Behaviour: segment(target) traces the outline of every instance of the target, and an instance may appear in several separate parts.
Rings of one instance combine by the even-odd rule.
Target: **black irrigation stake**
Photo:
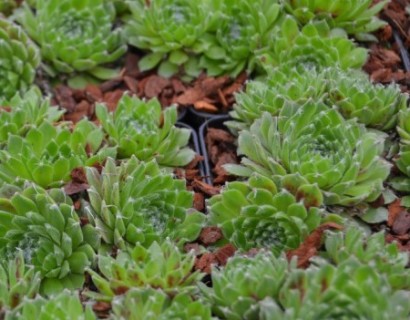
[[[403,42],[401,38],[397,32],[393,32],[394,38],[399,47],[400,52],[402,59],[405,71],[408,72],[410,72],[410,59],[408,50],[405,48]]]
[[[177,122],[176,125],[177,127],[189,129],[191,132],[190,141],[189,141],[195,152],[200,155],[202,154],[199,142],[198,136],[195,130],[190,126],[185,123],[181,122]],[[205,164],[205,160],[203,161],[198,163],[199,170],[200,174],[201,177],[205,177],[205,182],[206,176],[205,167],[204,162]]]
[[[197,111],[194,107],[190,107],[188,110],[187,118],[186,122],[190,124],[193,128],[198,129],[208,120],[218,118],[222,116],[227,116],[224,114],[215,114]]]
[[[206,138],[207,130],[210,126],[212,128],[223,129],[229,131],[227,127],[224,124],[224,122],[230,120],[230,116],[226,115],[221,115],[217,116],[214,116],[202,124],[199,129],[199,137],[200,145],[204,159],[204,167],[206,176],[206,180],[204,181],[213,186],[213,177],[212,173],[210,160],[208,154],[205,138]]]

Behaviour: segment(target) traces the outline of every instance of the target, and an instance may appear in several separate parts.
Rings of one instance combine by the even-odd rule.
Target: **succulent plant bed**
[[[410,112],[408,95],[410,91],[410,1],[334,0],[204,0],[0,0],[0,319],[145,319],[311,320],[340,319],[405,320],[410,318]]]

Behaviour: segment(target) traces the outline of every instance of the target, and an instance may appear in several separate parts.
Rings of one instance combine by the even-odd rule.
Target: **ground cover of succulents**
[[[322,320],[329,319],[410,320],[410,111],[407,98],[410,91],[410,1],[401,0],[93,0],[0,0],[0,319],[136,319]]]

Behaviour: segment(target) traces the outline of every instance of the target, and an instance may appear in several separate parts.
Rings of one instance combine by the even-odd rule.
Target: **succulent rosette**
[[[36,297],[39,292],[41,280],[39,272],[36,271],[33,266],[28,266],[25,264],[23,252],[19,249],[15,255],[15,258],[8,261],[3,261],[3,265],[0,265],[0,311],[2,315],[16,308],[26,299],[32,299]]]
[[[39,51],[35,45],[28,37],[26,33],[18,26],[12,22],[0,17],[0,41],[1,45],[0,56],[0,99],[10,99],[18,92],[23,93],[28,90],[34,81],[36,69],[39,65],[40,61]]]
[[[255,257],[235,256],[229,259],[225,267],[219,269],[213,266],[212,273],[212,281],[213,287],[209,288],[202,284],[201,287],[206,301],[211,304],[213,313],[221,319],[277,319],[275,318],[262,318],[261,313],[264,302],[268,300],[272,303],[278,295],[282,285],[286,279],[287,275],[295,266],[289,264],[285,257],[275,257],[271,252],[259,252]]]
[[[72,319],[81,320],[96,320],[97,318],[90,305],[84,307],[80,298],[77,292],[66,290],[49,298],[39,297],[35,299],[29,299],[25,300],[21,307],[11,313],[7,314],[5,320],[29,320],[33,319],[42,320],[47,320],[51,319],[60,320]]]
[[[126,51],[121,29],[112,27],[115,16],[115,9],[112,3],[104,0],[86,0],[82,1],[72,0],[37,0],[35,13],[27,5],[18,18],[31,38],[39,45],[43,62],[47,64],[45,68],[50,75],[54,76],[58,73],[64,73],[73,74],[74,72],[87,73],[99,79],[107,79],[118,73],[114,70],[108,69],[101,65],[118,60]]]
[[[384,233],[380,232],[367,237],[360,229],[350,228],[345,232],[329,233],[326,237],[325,242],[326,252],[323,256],[328,260],[314,257],[313,264],[306,270],[293,270],[289,275],[280,291],[277,304],[265,305],[266,319],[277,318],[288,320],[301,318],[310,320],[319,319],[333,319],[337,318],[350,319],[386,319],[392,316],[396,319],[407,319],[410,314],[410,307],[406,302],[410,296],[410,274],[406,266],[409,260],[408,254],[400,252],[396,244],[386,244]]]
[[[335,66],[345,70],[354,68],[359,69],[364,65],[367,59],[367,50],[363,48],[358,47],[344,35],[331,29],[325,21],[310,23],[299,29],[297,22],[292,18],[287,16],[276,33],[274,38],[271,42],[270,50],[260,55],[260,59],[262,66],[281,66],[296,67],[301,70],[306,69],[321,69]]]
[[[322,195],[315,185],[305,185],[300,188],[297,193],[300,199],[296,199],[289,191],[285,190],[278,192],[275,183],[271,180],[258,174],[254,174],[245,182],[229,182],[220,194],[212,197],[209,201],[210,223],[217,225],[222,229],[224,236],[238,248],[245,251],[255,248],[262,248],[269,249],[278,254],[284,250],[297,248],[307,235],[319,225],[322,219],[320,210],[314,207],[307,209],[304,204],[316,199]],[[314,203],[318,206],[322,203]]]
[[[390,0],[379,1],[378,4],[371,0],[337,0],[333,1],[319,0],[284,0],[285,9],[297,19],[300,23],[305,24],[313,20],[324,20],[333,28],[340,28],[345,30],[349,35],[353,35],[360,40],[377,40],[371,33],[387,24],[376,16],[385,6]]]
[[[203,46],[200,41],[212,23],[213,15],[209,14],[211,9],[209,0],[202,1],[182,0],[166,1],[168,0],[156,0],[148,1],[139,0],[128,2],[132,14],[126,24],[126,32],[128,43],[131,45],[148,51],[147,55],[139,61],[139,66],[142,71],[153,69],[158,66],[158,73],[163,76],[168,77],[180,71],[182,71],[189,76],[194,77],[198,76],[201,71],[198,61],[198,54],[204,50]]]
[[[264,112],[268,112],[274,116],[278,115],[282,107],[289,101],[302,105],[310,99],[317,101],[321,101],[330,107],[336,107],[345,119],[356,118],[358,122],[372,128],[385,131],[391,129],[396,125],[399,111],[405,109],[408,96],[400,91],[399,85],[393,84],[385,86],[371,82],[368,75],[358,70],[351,70],[347,72],[338,68],[327,68],[323,70],[299,70],[295,68],[283,68],[279,67],[270,69],[265,79],[256,81],[251,81],[247,84],[246,91],[237,94],[234,109],[230,114],[234,119],[226,124],[233,130],[237,131],[248,128],[257,119],[261,117]]]
[[[99,255],[98,260],[98,265],[101,275],[94,271],[88,270],[92,277],[93,282],[97,288],[98,294],[89,290],[88,295],[98,300],[105,300],[111,302],[114,297],[119,294],[134,288],[150,287],[161,290],[170,296],[174,296],[181,293],[186,293],[191,294],[197,291],[197,283],[202,279],[203,274],[196,272],[192,272],[195,261],[195,255],[191,252],[186,254],[182,253],[174,243],[167,239],[161,244],[154,242],[146,249],[142,246],[138,244],[132,249],[120,252],[115,259],[109,256]]]
[[[203,214],[189,211],[193,203],[193,194],[186,190],[185,181],[174,178],[173,174],[163,171],[154,160],[147,162],[141,162],[133,157],[117,167],[113,159],[108,159],[101,174],[94,168],[87,168],[87,179],[90,186],[88,191],[90,202],[86,209],[87,215],[91,223],[100,231],[103,242],[109,246],[115,246],[121,249],[125,249],[138,243],[146,247],[150,246],[154,241],[160,241],[168,237],[175,241],[192,241],[199,235],[204,219]]]
[[[8,15],[12,13],[12,12],[18,5],[16,0],[0,0],[0,13],[2,13],[7,16]]]
[[[292,105],[287,105],[276,118],[265,112],[261,119],[254,122],[250,129],[242,131],[238,139],[239,153],[245,156],[242,160],[242,166],[234,165],[226,165],[226,169],[233,174],[248,176],[254,171],[270,177],[279,185],[285,184],[288,190],[296,189],[302,184],[316,184],[322,192],[325,204],[332,205],[352,206],[361,202],[370,202],[375,200],[383,190],[383,183],[390,173],[390,164],[379,156],[383,152],[384,136],[379,132],[367,131],[364,126],[360,125],[354,120],[345,120],[336,110],[332,109],[321,103],[307,102],[304,106]],[[289,175],[293,175],[293,179],[285,178]]]
[[[307,71],[294,68],[279,67],[267,69],[267,75],[263,79],[248,81],[245,91],[236,93],[235,97],[236,101],[230,114],[233,120],[224,123],[235,133],[244,129],[249,129],[253,122],[261,117],[264,112],[268,112],[273,116],[277,116],[282,108],[290,101],[303,105],[310,99],[317,101],[322,101],[327,94],[329,80],[325,71],[313,69]]]
[[[399,319],[408,319],[410,308],[406,302],[410,297],[410,290],[398,290],[389,285],[385,277],[373,269],[371,265],[363,265],[353,257],[336,266],[326,263],[303,270],[294,271],[289,277],[280,292],[277,304],[273,303],[266,303],[263,307],[263,315],[260,319],[279,319],[290,320],[303,318],[308,320],[321,319],[372,319],[381,320],[390,318]]]
[[[267,48],[271,40],[272,33],[281,15],[282,10],[282,6],[278,0],[272,1],[259,0],[253,1],[245,0],[233,1],[229,0],[227,1],[221,1],[215,11],[220,13],[217,25],[209,38],[205,38],[208,42],[208,47],[203,53],[200,59],[200,65],[206,70],[208,75],[214,76],[223,75],[228,75],[235,77],[241,72],[245,70],[249,73],[252,72],[256,65],[255,61],[257,52]]]
[[[69,180],[71,172],[74,168],[101,163],[107,156],[115,156],[116,152],[115,148],[109,148],[102,146],[104,135],[101,129],[89,121],[85,119],[77,123],[73,131],[62,125],[56,127],[48,122],[43,122],[38,128],[34,127],[29,130],[24,137],[17,135],[10,134],[3,150],[0,150],[0,179],[11,184],[15,179],[23,179],[32,181],[44,188],[55,187],[59,187]]]
[[[361,71],[357,70],[352,70],[348,72],[341,72],[336,69],[331,69],[327,71],[327,78],[329,81],[329,93],[326,99],[326,103],[330,106],[336,106],[338,110],[346,119],[357,118],[357,121],[369,127],[385,131],[392,129],[396,125],[399,111],[405,109],[407,104],[408,95],[402,93],[400,87],[394,83],[387,86],[374,83],[370,80],[368,75]]]
[[[392,178],[390,182],[395,190],[406,192],[410,192],[410,109],[403,109],[399,114],[399,119],[397,127],[397,131],[400,138],[399,142],[400,147],[398,156],[395,163],[398,168],[405,175]]]
[[[171,297],[161,290],[156,290],[152,288],[136,288],[130,290],[122,296],[115,299],[112,304],[113,308],[113,320],[188,320],[194,319],[197,320],[209,320],[214,319],[211,314],[211,309],[208,304],[204,304],[201,300],[194,300],[188,295],[184,293],[180,293],[173,297]]]
[[[148,161],[155,158],[158,163],[163,166],[172,167],[185,166],[194,159],[195,152],[187,146],[190,138],[191,133],[189,129],[176,127],[177,117],[177,110],[176,106],[169,107],[162,111],[161,105],[157,99],[152,99],[148,101],[141,100],[136,97],[131,97],[125,94],[121,99],[116,109],[113,113],[109,112],[105,105],[97,105],[96,112],[98,119],[101,123],[107,135],[111,145],[118,146],[118,157],[122,159],[131,157],[133,154],[140,160]]]
[[[35,270],[40,272],[42,280],[41,285],[41,291],[46,294],[51,294],[67,288],[72,289],[81,287],[84,282],[84,270],[91,265],[94,258],[94,252],[99,244],[99,238],[94,228],[89,224],[81,226],[79,217],[76,213],[70,199],[59,189],[53,189],[48,192],[35,185],[31,185],[20,192],[15,193],[10,199],[1,198],[0,223],[0,252],[3,259],[12,259],[16,254],[16,250],[21,250],[26,263],[34,266]]]
[[[6,143],[10,134],[24,137],[30,129],[40,126],[43,122],[53,122],[58,120],[64,112],[55,107],[50,106],[50,99],[43,99],[40,91],[37,87],[33,87],[28,91],[21,95],[17,93],[12,99],[0,99],[0,106],[3,106],[0,110],[0,144]]]

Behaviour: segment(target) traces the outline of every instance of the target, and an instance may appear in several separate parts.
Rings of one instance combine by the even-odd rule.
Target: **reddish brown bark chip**
[[[395,234],[400,235],[405,235],[409,232],[410,228],[410,213],[407,211],[401,211],[396,217],[394,222],[392,226],[392,230]]]
[[[198,192],[195,192],[194,194],[193,207],[197,210],[201,212],[203,212],[205,209],[205,198],[203,194]]]
[[[156,75],[152,75],[146,79],[145,85],[143,90],[144,94],[145,97],[149,98],[158,97],[165,88],[171,85],[171,84],[170,80]]]
[[[57,103],[61,108],[65,109],[69,112],[70,112],[74,111],[77,104],[74,98],[73,97],[73,91],[69,87],[62,85],[58,85],[55,89],[55,99]]]
[[[184,246],[185,253],[186,251],[187,253],[191,251],[195,251],[194,252],[195,255],[199,255],[201,251],[201,248],[199,244],[197,243],[189,243]]]
[[[109,317],[109,314],[112,308],[111,304],[107,302],[99,301],[95,303],[94,303],[92,307],[93,311],[97,314],[98,318],[102,318],[104,319]]]
[[[197,179],[196,179],[192,182],[192,186],[205,194],[205,195],[212,196],[220,193],[221,188],[219,187],[212,186],[204,182]]]
[[[216,106],[212,104],[202,100],[201,100],[194,102],[194,108],[199,111],[203,112],[212,113],[217,113],[219,110]]]
[[[212,269],[212,265],[218,264],[218,261],[215,255],[215,254],[207,252],[203,254],[200,258],[197,258],[194,266],[195,270],[198,270],[207,274],[211,274]]]
[[[77,167],[72,170],[71,175],[70,173],[73,182],[82,183],[88,183],[85,170],[83,167]]]
[[[397,217],[401,212],[406,211],[406,209],[405,208],[401,206],[401,201],[400,199],[396,199],[395,201],[391,203],[388,207],[388,212],[389,212],[387,224],[390,227],[392,227]]]
[[[103,94],[101,90],[97,85],[90,84],[86,86],[85,91],[85,95],[90,102],[92,102],[101,101],[103,97]]]
[[[88,189],[89,187],[89,185],[85,183],[82,183],[70,182],[64,186],[64,192],[68,195],[73,195],[84,191]]]
[[[310,234],[305,240],[297,249],[288,251],[287,253],[287,257],[290,261],[290,259],[296,256],[298,260],[296,265],[300,268],[307,268],[310,264],[310,259],[316,255],[322,243],[322,239],[323,235],[326,230],[334,229],[339,230],[343,229],[343,227],[335,223],[330,222],[321,225]]]
[[[138,82],[137,80],[133,78],[128,76],[124,76],[123,80],[128,90],[129,90],[133,93],[136,94],[138,89]]]
[[[210,226],[212,227],[207,227],[203,228],[201,232],[199,237],[199,241],[206,246],[207,246],[211,245],[215,243],[223,237],[221,229],[215,226]]]
[[[221,266],[225,266],[227,262],[230,257],[234,256],[236,249],[232,244],[228,244],[218,249],[215,253],[216,258]]]

